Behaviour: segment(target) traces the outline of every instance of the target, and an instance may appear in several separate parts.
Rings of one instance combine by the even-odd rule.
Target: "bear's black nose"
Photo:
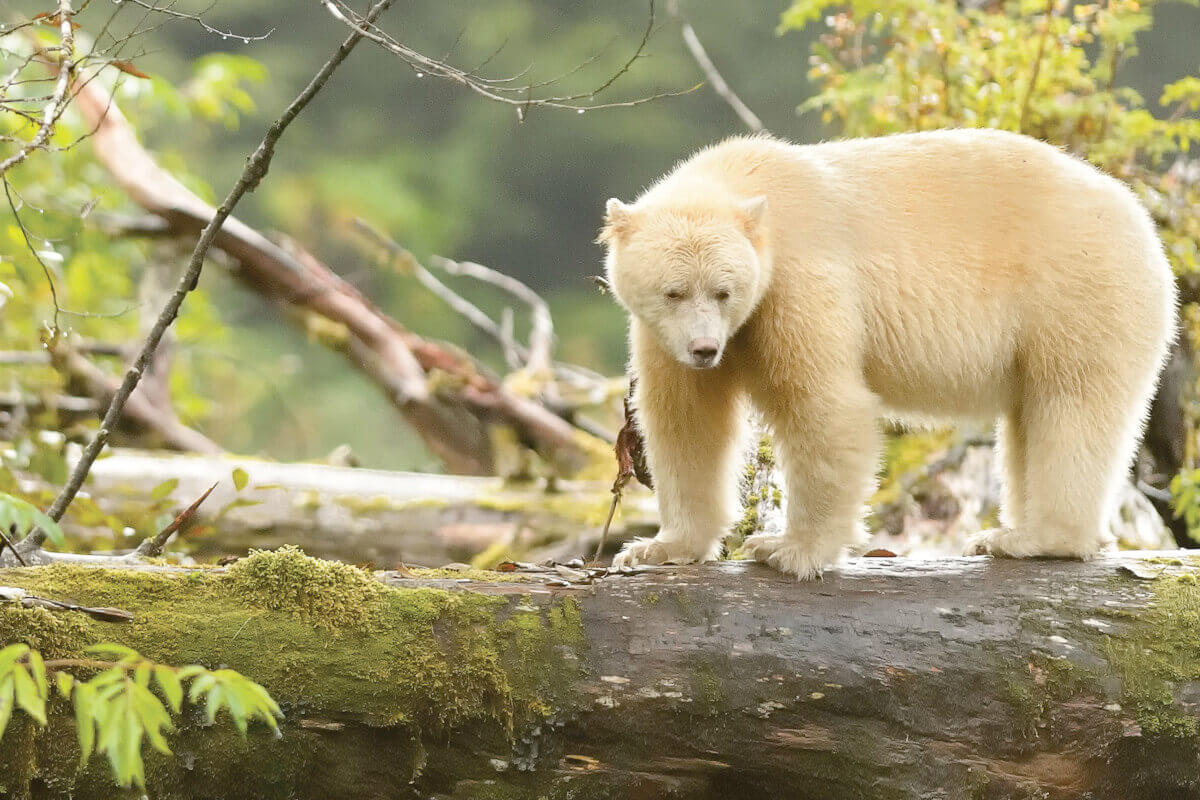
[[[704,337],[692,340],[689,345],[689,351],[694,361],[699,365],[707,365],[715,361],[719,351],[719,344],[716,339]]]

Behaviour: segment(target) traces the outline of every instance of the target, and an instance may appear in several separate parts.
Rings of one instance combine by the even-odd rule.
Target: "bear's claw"
[[[613,558],[612,567],[618,568],[640,564],[661,564],[665,563],[684,564],[716,559],[712,553],[697,554],[693,548],[678,542],[657,538],[640,537],[625,544],[621,551]]]

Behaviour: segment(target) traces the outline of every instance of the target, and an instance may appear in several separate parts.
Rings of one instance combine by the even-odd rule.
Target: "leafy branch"
[[[181,715],[185,703],[202,708],[207,723],[213,724],[224,711],[242,736],[247,733],[251,722],[259,721],[276,730],[283,713],[264,687],[230,669],[209,670],[199,665],[176,667],[155,663],[127,647],[109,643],[95,645],[84,651],[95,658],[47,660],[26,644],[18,643],[0,649],[0,738],[4,733],[15,709],[19,709],[41,726],[47,725],[46,707],[52,696],[48,675],[54,674],[54,687],[62,698],[72,703],[83,764],[94,754],[103,754],[108,760],[112,776],[120,786],[145,787],[143,740],[160,753],[171,754],[165,735],[175,730],[172,717]],[[88,680],[77,677],[71,670],[100,671]]]

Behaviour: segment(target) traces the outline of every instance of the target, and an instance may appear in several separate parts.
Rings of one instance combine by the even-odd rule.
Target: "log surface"
[[[217,784],[226,798],[251,796],[230,774],[255,775],[268,763],[300,764],[259,797],[622,798],[980,799],[1121,800],[1200,798],[1200,632],[1191,627],[1200,617],[1199,563],[1171,552],[1123,554],[1086,562],[975,559],[855,559],[815,582],[799,583],[767,568],[742,562],[655,568],[575,586],[468,579],[416,580],[394,572],[378,574],[389,585],[504,597],[495,617],[570,610],[580,628],[579,642],[506,667],[511,678],[536,678],[541,672],[570,675],[566,690],[537,697],[537,721],[515,726],[510,739],[480,724],[416,734],[402,723],[382,724],[371,707],[331,712],[318,704],[291,706],[280,743],[261,737],[212,764],[189,749],[212,731],[182,732],[178,752],[191,757],[158,768],[188,772],[153,797],[209,797]],[[280,659],[276,652],[239,661],[232,648],[256,648],[249,627],[241,644],[222,642],[224,656],[255,678],[255,658]],[[0,581],[16,581],[25,571],[9,570]]]

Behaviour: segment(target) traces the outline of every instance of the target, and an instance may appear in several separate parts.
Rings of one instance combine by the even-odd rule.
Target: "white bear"
[[[990,130],[949,130],[800,146],[764,136],[734,138],[694,154],[629,205],[610,199],[603,231],[609,282],[628,312],[636,399],[663,522],[657,537],[627,543],[614,564],[713,559],[734,517],[742,430],[752,403],[773,431],[787,484],[786,534],[750,536],[745,551],[787,573],[810,579],[862,539],[861,511],[874,486],[879,450],[877,418],[887,416],[913,421],[997,418],[1006,485],[1001,529],[980,533],[974,548],[996,555],[1090,558],[1111,543],[1106,521],[1128,469],[1175,325],[1176,286],[1151,219],[1128,188],[1082,161],[1026,136]]]

